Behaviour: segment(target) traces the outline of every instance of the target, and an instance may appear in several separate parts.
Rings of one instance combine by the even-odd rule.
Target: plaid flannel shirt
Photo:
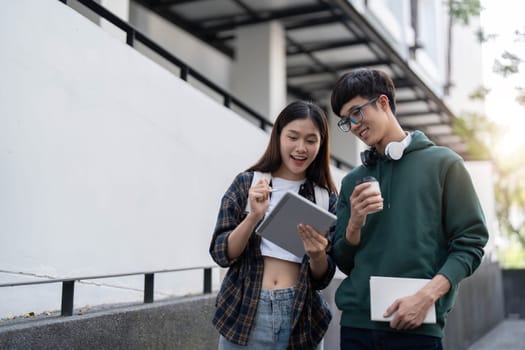
[[[254,323],[263,277],[263,259],[260,249],[261,236],[252,234],[242,255],[238,258],[232,260],[228,258],[227,249],[228,236],[244,218],[246,214],[244,210],[247,202],[249,190],[253,176],[253,172],[243,172],[236,177],[222,199],[214,232],[210,247],[210,253],[215,262],[222,267],[229,267],[216,300],[217,309],[213,319],[213,323],[221,335],[232,342],[241,345],[247,345],[251,329]],[[335,272],[335,265],[330,255],[327,255],[329,268],[321,280],[315,280],[310,273],[308,256],[304,255],[300,269],[300,273],[294,296],[292,318],[292,331],[287,349],[315,349],[327,330],[332,315],[319,291],[327,287]],[[307,180],[299,193],[315,203],[313,184]],[[329,206],[329,211],[335,214],[337,197],[334,193],[330,193]]]

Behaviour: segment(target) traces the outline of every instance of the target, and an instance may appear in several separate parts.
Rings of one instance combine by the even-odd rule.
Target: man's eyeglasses
[[[341,118],[337,124],[340,130],[344,132],[349,132],[351,129],[351,123],[358,124],[362,122],[365,116],[364,115],[362,109],[371,104],[375,102],[380,96],[377,96],[370,99],[365,103],[359,106],[353,108],[349,110],[346,117]]]

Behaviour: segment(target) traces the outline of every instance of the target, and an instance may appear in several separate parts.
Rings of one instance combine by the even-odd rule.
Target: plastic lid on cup
[[[366,176],[359,180],[357,180],[355,184],[356,186],[363,183],[370,182],[374,182],[378,180],[375,177],[371,176]]]

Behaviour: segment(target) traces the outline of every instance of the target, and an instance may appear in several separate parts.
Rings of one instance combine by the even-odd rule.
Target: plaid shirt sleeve
[[[222,267],[230,267],[235,261],[235,259],[229,259],[227,252],[228,250],[228,238],[230,233],[237,227],[244,217],[244,209],[246,205],[248,194],[248,190],[250,186],[252,177],[250,173],[240,173],[234,180],[222,198],[215,228],[209,250],[211,256],[216,263]]]
[[[212,322],[221,335],[233,343],[241,345],[247,345],[256,314],[264,269],[263,259],[258,248],[260,244],[260,237],[256,235],[251,236],[242,255],[236,259],[229,259],[227,253],[227,243],[229,234],[243,219],[245,215],[244,210],[247,202],[248,192],[253,176],[251,172],[246,172],[238,175],[221,200],[221,204],[210,248],[210,253],[212,257],[220,266],[229,267],[218,294],[216,304],[217,308]]]
[[[331,228],[329,235],[328,254],[327,253],[328,265],[328,269],[322,278],[318,280],[311,278],[312,288],[316,290],[320,290],[324,289],[328,286],[332,279],[334,275],[336,270],[336,266],[334,261],[331,255],[331,245],[332,237],[335,226]],[[329,211],[335,215],[336,209],[337,199],[337,195],[333,193],[330,193],[329,200]]]

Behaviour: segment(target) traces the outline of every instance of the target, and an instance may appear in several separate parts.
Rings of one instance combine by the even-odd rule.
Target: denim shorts
[[[291,288],[272,290],[266,289],[262,289],[260,295],[254,324],[251,331],[249,338],[248,346],[243,346],[232,343],[227,340],[222,336],[220,336],[219,343],[219,350],[244,350],[248,349],[253,350],[283,350],[287,348],[288,343],[291,332],[291,320],[293,300],[294,300],[295,288]]]

